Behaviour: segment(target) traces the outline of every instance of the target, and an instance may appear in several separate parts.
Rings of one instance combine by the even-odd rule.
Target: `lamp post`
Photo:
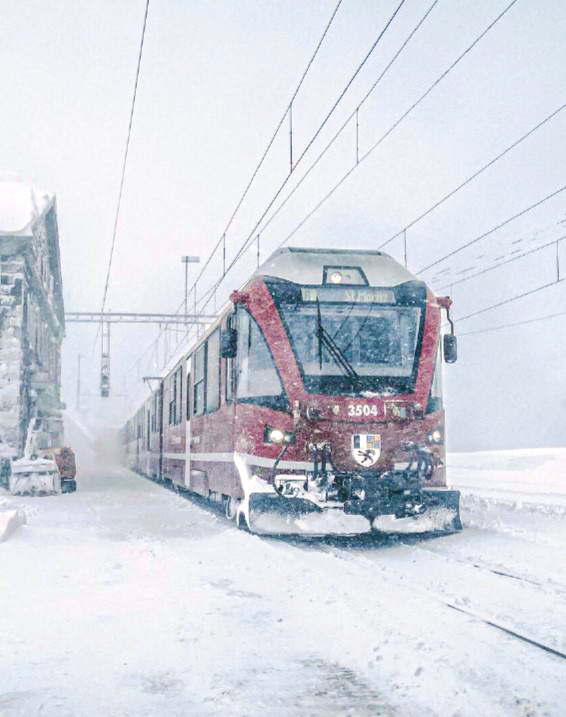
[[[185,283],[184,306],[184,313],[186,318],[188,310],[188,263],[200,263],[200,257],[192,256],[182,256],[181,260],[185,265]]]

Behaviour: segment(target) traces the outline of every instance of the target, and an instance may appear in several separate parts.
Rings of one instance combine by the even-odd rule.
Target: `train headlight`
[[[343,279],[343,277],[341,273],[337,271],[336,271],[332,273],[330,277],[330,281],[335,284],[337,284],[342,283]]]
[[[294,443],[294,434],[283,431],[277,428],[273,428],[266,426],[264,430],[264,442],[279,445],[286,443]]]
[[[441,430],[437,429],[433,431],[428,435],[428,439],[429,443],[438,444],[444,443],[443,442],[444,438],[443,433]]]
[[[268,433],[268,438],[269,442],[277,444],[282,444],[285,439],[285,433],[278,429],[270,429]]]

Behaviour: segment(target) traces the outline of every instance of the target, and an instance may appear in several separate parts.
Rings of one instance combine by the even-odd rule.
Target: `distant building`
[[[16,179],[0,177],[0,456],[22,455],[29,423],[35,415],[41,418],[42,431],[37,447],[46,448],[63,444],[62,404],[60,398],[61,376],[61,348],[65,325],[56,205],[55,195],[30,188]]]

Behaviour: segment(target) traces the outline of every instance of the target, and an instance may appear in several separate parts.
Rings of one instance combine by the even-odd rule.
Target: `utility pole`
[[[182,256],[181,260],[185,265],[185,282],[184,305],[184,314],[187,315],[188,311],[188,263],[200,263],[200,257],[192,256]]]
[[[110,387],[110,323],[105,321],[102,325],[101,338],[101,363],[100,386],[100,393],[101,397],[105,398],[109,397]]]

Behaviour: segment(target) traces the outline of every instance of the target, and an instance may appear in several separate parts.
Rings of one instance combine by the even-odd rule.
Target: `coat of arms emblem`
[[[374,465],[380,457],[381,451],[381,435],[377,434],[354,434],[352,437],[352,453],[353,457],[358,464],[364,467],[368,467]]]

